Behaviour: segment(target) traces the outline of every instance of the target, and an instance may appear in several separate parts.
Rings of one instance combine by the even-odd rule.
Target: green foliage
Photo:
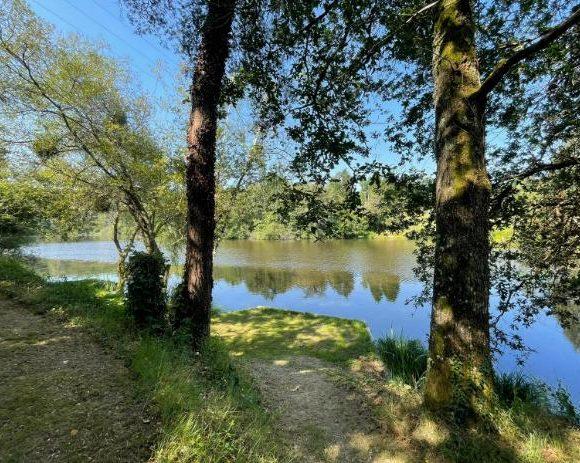
[[[580,167],[575,166],[553,172],[541,173],[516,186],[506,201],[507,205],[497,219],[498,224],[513,232],[506,239],[497,241],[492,254],[492,266],[495,288],[500,298],[498,309],[500,316],[509,310],[516,313],[516,322],[525,325],[531,324],[538,314],[546,308],[557,313],[564,328],[571,328],[580,321],[580,316],[573,308],[580,303],[580,269],[577,264],[580,258]],[[508,336],[496,328],[496,335],[512,347],[523,349],[523,345],[519,336]],[[561,159],[567,160],[570,153],[562,152]]]
[[[37,206],[29,195],[26,197],[26,201],[20,201],[11,185],[3,182],[0,185],[0,251],[17,248],[29,241],[34,234],[37,223],[39,219]]]
[[[164,328],[166,316],[166,304],[165,277],[167,265],[163,256],[156,253],[152,254],[141,252],[135,252],[129,256],[126,266],[126,300],[127,312],[135,321],[140,328],[149,328],[159,332]]]
[[[519,373],[505,373],[496,375],[495,382],[495,390],[501,404],[505,406],[510,407],[517,403],[523,403],[537,407],[543,407],[548,408],[549,404],[549,394],[546,385],[536,380],[533,380]]]
[[[281,174],[267,174],[235,192],[235,199],[232,191],[226,188],[217,197],[218,209],[228,208],[227,220],[223,222],[223,237],[229,239],[248,239],[268,240],[333,238],[338,239],[358,239],[388,233],[407,231],[411,225],[417,222],[418,212],[430,207],[432,196],[432,181],[421,176],[404,180],[388,177],[377,177],[373,182],[359,181],[343,171],[324,187],[308,184],[304,185],[291,182]]]
[[[1,280],[12,283],[10,286],[17,285],[27,288],[40,285],[44,281],[36,273],[22,263],[22,260],[14,257],[0,255],[0,260]]]
[[[419,340],[409,340],[400,335],[391,335],[378,339],[375,343],[378,355],[382,359],[392,376],[392,377],[412,386],[417,388],[424,378],[427,368],[428,351]]]
[[[49,159],[58,155],[60,151],[59,148],[59,139],[56,135],[49,133],[39,134],[36,138],[32,143],[32,148],[35,154],[40,158],[44,160]]]
[[[508,408],[512,408],[524,407],[534,409],[542,410],[548,413],[563,417],[573,423],[580,423],[578,414],[571,400],[569,393],[560,385],[555,389],[551,388],[543,382],[537,379],[530,378],[520,373],[504,373],[495,376],[495,391],[499,401],[502,406]]]
[[[63,191],[64,185],[55,183],[48,185],[37,177],[35,173],[27,171],[18,171],[16,166],[9,165],[6,169],[0,169],[0,251],[14,249],[27,243],[37,237],[48,237],[57,236],[65,239],[83,236],[91,229],[95,216],[88,212],[83,211],[82,203],[89,200],[71,191]]]
[[[256,222],[250,235],[250,238],[260,240],[274,240],[293,239],[296,235],[296,231],[291,229],[280,221],[279,217],[272,211],[267,211],[261,219]]]
[[[36,171],[37,181],[45,190],[57,193],[53,198],[68,225],[80,222],[78,214],[88,217],[92,214],[116,210],[133,229],[137,229],[148,250],[157,251],[157,237],[184,214],[184,197],[179,166],[170,158],[172,143],[160,140],[161,136],[151,128],[151,112],[147,97],[136,90],[128,71],[121,63],[107,56],[102,47],[91,43],[77,36],[61,36],[35,14],[21,0],[8,0],[0,13],[0,84],[10,94],[10,98],[0,100],[6,130],[15,143],[6,144],[9,150],[39,165]],[[67,218],[63,198],[70,198],[71,214]],[[64,219],[59,228],[68,232]]]

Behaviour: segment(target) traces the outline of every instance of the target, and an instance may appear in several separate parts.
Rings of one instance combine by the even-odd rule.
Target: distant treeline
[[[406,181],[376,177],[371,180],[357,180],[344,171],[323,186],[308,184],[293,184],[278,174],[270,174],[240,190],[225,188],[218,197],[218,228],[222,239],[286,240],[328,238],[341,239],[370,238],[385,234],[400,233],[419,221],[422,212],[428,208],[434,189],[432,181],[428,177]]]

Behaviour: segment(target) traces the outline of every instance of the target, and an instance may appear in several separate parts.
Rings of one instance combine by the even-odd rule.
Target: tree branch
[[[499,189],[497,194],[492,198],[491,205],[491,214],[493,215],[499,211],[505,198],[514,192],[515,186],[513,182],[516,181],[520,181],[544,172],[553,172],[575,166],[580,165],[580,158],[567,158],[561,161],[550,163],[537,163],[518,174],[510,176],[499,183],[506,184],[502,189]]]
[[[439,0],[437,0],[425,6],[418,10],[409,17],[405,23],[407,24],[411,22],[414,18],[423,12],[435,6],[439,3]]]
[[[300,32],[304,33],[308,31],[319,22],[338,4],[338,0],[333,0],[325,5],[322,12],[317,16],[313,18],[304,26]]]
[[[500,83],[504,76],[523,60],[533,57],[535,54],[544,49],[559,38],[572,27],[580,23],[580,8],[576,8],[570,16],[563,22],[549,30],[528,46],[516,51],[513,55],[508,58],[502,59],[499,62],[483,82],[478,91],[474,93],[473,98],[484,98]]]

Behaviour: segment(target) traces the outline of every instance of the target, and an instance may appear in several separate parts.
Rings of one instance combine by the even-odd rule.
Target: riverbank
[[[420,390],[393,378],[376,355],[364,324],[335,318],[265,309],[219,314],[214,318],[214,337],[201,356],[191,355],[181,340],[155,337],[134,331],[124,315],[122,300],[101,283],[93,281],[47,283],[20,263],[11,259],[0,258],[0,294],[19,302],[21,310],[32,310],[55,322],[82,328],[124,361],[133,375],[131,386],[136,397],[151,405],[154,419],[159,421],[159,431],[153,447],[153,461],[254,462],[273,462],[300,461],[300,454],[312,456],[313,461],[364,461],[363,456],[371,456],[372,461],[472,461],[487,455],[490,461],[577,461],[580,454],[580,432],[566,421],[522,404],[498,409],[490,419],[491,428],[456,429],[431,416],[422,408]],[[298,449],[288,436],[300,436]],[[334,427],[329,423],[342,418],[345,424]]]

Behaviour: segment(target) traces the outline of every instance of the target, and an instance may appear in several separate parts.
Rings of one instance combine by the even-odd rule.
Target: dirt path
[[[299,461],[310,462],[333,462],[342,463],[375,462],[384,461],[377,454],[380,436],[370,411],[360,396],[355,392],[339,384],[333,376],[340,373],[338,368],[320,360],[310,357],[297,356],[288,361],[254,360],[249,362],[250,371],[262,393],[268,408],[278,414],[281,435],[294,447]]]
[[[65,326],[46,317],[35,315],[11,302],[0,299],[0,462],[48,462],[52,461],[73,462],[142,462],[148,460],[155,427],[147,417],[144,407],[135,400],[129,373],[121,361],[113,357],[92,341],[88,335],[73,327]]]

